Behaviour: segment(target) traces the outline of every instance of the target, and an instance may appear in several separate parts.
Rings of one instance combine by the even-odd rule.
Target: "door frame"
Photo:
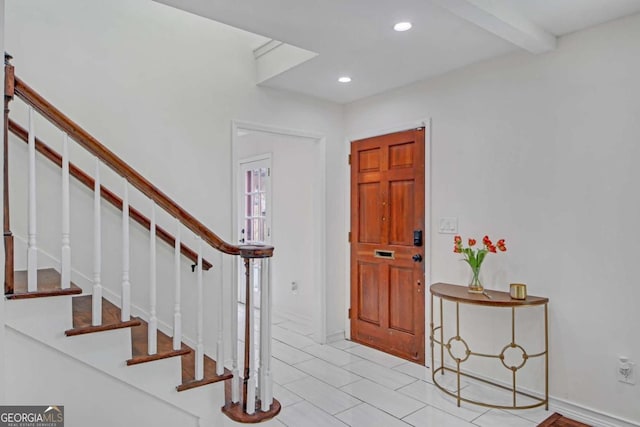
[[[232,162],[231,180],[232,196],[232,225],[233,241],[237,242],[239,238],[238,234],[237,213],[238,204],[236,190],[237,186],[238,150],[238,131],[242,130],[253,131],[303,138],[312,144],[316,160],[313,171],[314,190],[313,203],[313,210],[318,216],[313,232],[314,242],[309,255],[315,260],[313,273],[314,279],[313,286],[317,297],[318,305],[313,314],[314,331],[313,338],[317,343],[323,344],[327,341],[326,284],[326,156],[326,137],[322,134],[303,130],[280,127],[239,120],[232,120],[231,124]],[[237,295],[237,269],[232,266],[232,282],[231,296]],[[272,237],[279,231],[272,228]],[[279,207],[273,206],[272,216]],[[274,255],[277,256],[277,247]]]
[[[431,175],[432,171],[431,158],[431,118],[402,123],[388,127],[366,130],[350,135],[345,139],[344,150],[344,159],[348,158],[351,151],[351,142],[359,140],[421,127],[425,127],[425,216],[424,220],[425,228],[424,232],[425,240],[425,347],[429,345],[426,333],[430,330],[428,322],[430,315],[428,300],[429,295],[427,290],[431,283],[432,257],[432,245],[433,233],[431,227],[431,210],[432,202]],[[345,338],[351,339],[351,324],[348,314],[351,298],[351,260],[350,243],[345,237],[345,302],[346,306],[344,320]],[[351,198],[350,181],[351,183],[350,165],[345,161],[344,176],[344,181],[347,188],[345,192],[345,206],[348,207],[345,212],[344,235],[348,236],[350,230]],[[427,347],[424,352],[427,354]]]

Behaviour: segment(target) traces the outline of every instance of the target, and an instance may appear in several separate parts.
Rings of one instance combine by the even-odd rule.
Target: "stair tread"
[[[132,358],[127,361],[127,365],[131,365],[183,355],[193,351],[183,343],[180,350],[173,350],[173,339],[159,330],[157,332],[157,352],[153,355],[148,355],[148,323],[140,318],[136,318],[142,324],[132,328],[131,332],[132,352]]]
[[[27,271],[16,271],[14,274],[14,294],[5,295],[7,299],[22,299],[71,295],[82,294],[82,289],[72,283],[69,289],[61,289],[61,276],[59,272],[53,268],[46,269],[39,269],[37,272],[38,280],[36,292],[28,292],[27,287]]]
[[[65,335],[70,336],[116,329],[131,327],[140,325],[140,320],[132,319],[128,321],[122,322],[120,318],[121,314],[120,308],[116,306],[104,298],[102,298],[102,325],[98,326],[92,326],[92,295],[78,296],[72,299],[73,310],[73,328],[69,330],[65,331]]]
[[[232,378],[231,372],[225,368],[223,375],[216,375],[216,361],[205,355],[204,372],[204,379],[195,381],[195,359],[196,355],[194,350],[187,346],[191,351],[191,352],[182,356],[182,384],[177,387],[177,391],[183,391]]]

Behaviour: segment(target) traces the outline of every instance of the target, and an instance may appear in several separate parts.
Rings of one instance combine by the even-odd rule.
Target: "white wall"
[[[425,117],[432,117],[431,210],[432,280],[466,283],[468,273],[452,252],[452,235],[438,234],[432,230],[441,216],[458,216],[460,235],[481,237],[485,234],[507,238],[508,253],[490,257],[483,268],[488,288],[507,290],[508,282],[527,282],[530,293],[550,297],[551,358],[551,394],[555,397],[640,423],[640,385],[630,386],[616,382],[615,371],[619,354],[640,361],[640,343],[635,325],[640,324],[635,244],[640,237],[640,202],[637,189],[640,174],[636,164],[640,154],[640,14],[561,38],[556,51],[543,55],[513,54],[346,106],[346,135],[352,135]],[[492,341],[487,331],[480,339]]]
[[[146,0],[87,1],[83,0],[66,0],[53,3],[42,0],[27,0],[7,4],[7,50],[14,55],[17,74],[214,231],[228,241],[231,237],[231,120],[241,120],[317,132],[327,136],[328,151],[340,150],[341,144],[342,107],[306,97],[257,87],[252,49],[257,39],[253,35]],[[73,266],[91,277],[90,216],[77,213],[72,225]],[[131,265],[140,286],[134,288],[142,308],[146,307],[146,236],[140,230],[132,232],[139,248],[131,251],[138,261]],[[205,293],[207,301],[215,300],[213,286],[231,279],[231,261],[209,250],[205,255],[215,266]],[[59,214],[57,210],[42,212],[39,228],[47,238],[40,245],[56,252]],[[104,283],[117,289],[120,255],[116,247],[107,253],[103,270],[114,278]],[[106,209],[105,239],[116,245],[119,240],[116,213]],[[47,142],[59,149],[60,135],[39,123]],[[171,313],[171,291],[161,289],[169,298],[159,299],[160,315]],[[53,169],[39,171],[47,185],[56,186]],[[91,209],[87,191],[75,190],[77,194],[85,211]],[[15,233],[24,235],[25,225],[19,214],[14,214]],[[78,163],[90,172],[94,166],[75,149]],[[120,194],[119,180],[105,173],[106,182]],[[134,195],[135,206],[148,213],[148,202]],[[160,267],[170,271],[170,258],[159,259]],[[207,312],[206,325],[215,325],[215,313]],[[17,117],[25,117],[17,102],[13,108]],[[335,316],[334,329],[341,328],[341,316]],[[11,147],[17,156],[22,149],[16,142]],[[171,226],[170,219],[159,217],[162,225]],[[11,209],[24,209],[25,204],[16,202]],[[44,192],[41,197],[55,199],[53,193]],[[342,260],[337,259],[333,270],[339,269]],[[193,287],[185,286],[184,291],[193,293]],[[158,274],[161,281],[170,274]],[[20,173],[15,167],[11,173]]]

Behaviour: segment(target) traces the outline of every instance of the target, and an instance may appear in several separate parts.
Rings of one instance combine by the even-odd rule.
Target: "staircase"
[[[44,345],[185,411],[199,420],[197,425],[217,425],[217,412],[236,422],[255,423],[273,418],[280,410],[280,404],[272,395],[271,358],[271,300],[269,267],[274,248],[268,246],[232,245],[223,240],[15,75],[10,55],[5,56],[4,212],[6,327],[19,337]],[[214,287],[215,299],[205,300],[205,275],[214,265],[203,257],[213,250],[236,259],[244,264],[247,306],[251,306],[252,285],[259,280],[261,303],[260,325],[255,325],[252,310],[247,310],[242,348],[238,350],[237,284],[216,283]],[[40,214],[36,188],[36,167],[60,167],[62,187],[60,205],[46,209],[60,209],[61,217],[59,259],[39,245],[36,223]],[[82,186],[92,191],[92,265],[78,265],[71,255],[71,198]],[[14,235],[11,228],[10,185],[12,168],[26,170],[28,178],[27,210],[19,213],[28,218],[25,236]],[[120,229],[122,245],[118,250],[108,249],[103,232],[103,199],[121,215]],[[131,246],[140,247],[140,229],[148,233],[148,277],[143,281],[131,279]],[[61,132],[64,140],[61,155],[45,143],[35,132],[36,114],[45,119]],[[71,161],[70,146],[74,142],[94,159],[95,171],[92,176]],[[18,140],[27,143],[28,166],[9,164],[9,150]],[[104,260],[113,258],[115,251],[121,259],[120,284],[107,283],[114,273],[103,269]],[[9,117],[10,103],[16,99],[28,108],[27,127]],[[101,183],[101,174],[105,170],[120,178],[123,184],[121,196]],[[173,265],[173,289],[168,293],[158,279],[158,271],[165,271]],[[133,198],[148,200],[151,206],[148,216],[129,204]],[[187,246],[181,236],[195,235],[196,249]],[[168,316],[162,306],[173,305],[173,312]],[[169,227],[158,224],[166,217],[171,218]],[[216,338],[206,346],[205,333]],[[191,263],[191,272],[185,270],[185,261]],[[253,268],[254,263],[261,263],[261,269]],[[252,277],[259,270],[261,277]],[[222,316],[226,308],[230,315]],[[168,246],[158,248],[159,242]]]

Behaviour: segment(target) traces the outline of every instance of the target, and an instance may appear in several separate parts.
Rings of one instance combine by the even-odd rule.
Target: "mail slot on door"
[[[395,259],[395,252],[393,251],[379,250],[374,250],[374,257],[378,258],[391,259]]]

